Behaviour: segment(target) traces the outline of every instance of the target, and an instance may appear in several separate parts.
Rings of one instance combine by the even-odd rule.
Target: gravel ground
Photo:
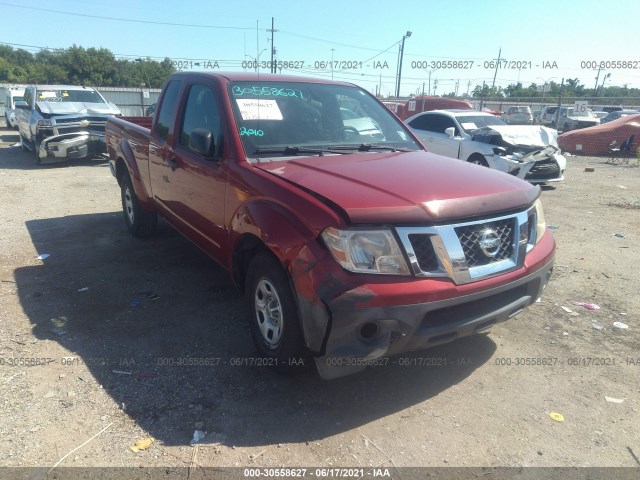
[[[261,367],[236,366],[237,359],[254,355],[242,299],[222,270],[163,222],[154,238],[142,241],[128,236],[120,212],[119,191],[104,162],[89,161],[78,164],[34,168],[31,154],[20,150],[14,130],[0,129],[0,429],[0,466],[191,466],[374,466],[392,469],[403,466],[639,466],[640,352],[639,254],[640,170],[635,164],[612,167],[599,158],[569,157],[565,181],[542,191],[547,222],[558,243],[555,273],[541,301],[507,323],[495,327],[490,334],[465,339],[410,356],[412,365],[393,364],[327,383],[311,371],[286,378]],[[202,445],[190,446],[195,429],[207,433]],[[135,453],[130,447],[150,437],[153,444]],[[595,303],[601,308],[592,311],[573,302]],[[551,413],[561,413],[565,421],[553,420]]]

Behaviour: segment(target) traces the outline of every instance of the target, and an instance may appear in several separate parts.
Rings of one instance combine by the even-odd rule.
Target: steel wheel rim
[[[125,189],[124,197],[125,211],[127,217],[130,223],[133,224],[135,218],[134,213],[133,200],[131,192],[129,187],[127,186]]]
[[[276,288],[270,280],[266,279],[261,279],[257,284],[254,295],[254,300],[257,325],[263,340],[269,348],[274,349],[278,347],[281,339],[283,323],[283,309]]]

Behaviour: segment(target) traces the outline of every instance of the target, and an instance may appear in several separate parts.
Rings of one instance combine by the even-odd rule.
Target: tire
[[[467,161],[467,162],[486,167],[490,167],[489,166],[486,160],[482,155],[478,154],[475,154],[471,155]]]
[[[40,143],[41,142],[35,141],[34,142],[34,148],[33,152],[35,159],[35,166],[40,166],[42,163],[40,158],[38,154],[39,153]]]
[[[288,276],[275,257],[265,252],[260,252],[251,260],[246,280],[246,294],[249,307],[250,328],[253,340],[259,355],[269,361],[265,364],[273,366],[275,370],[286,373],[306,370],[310,363],[310,357],[305,347],[301,330],[297,306],[289,281]]]
[[[157,215],[142,208],[137,197],[130,177],[128,173],[124,173],[121,180],[121,196],[124,220],[128,230],[133,235],[137,237],[145,237],[149,236],[155,231],[157,224]]]
[[[29,151],[28,147],[26,145],[24,139],[24,138],[20,133],[20,139],[21,147],[23,151]]]

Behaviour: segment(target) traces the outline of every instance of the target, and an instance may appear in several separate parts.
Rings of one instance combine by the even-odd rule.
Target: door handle
[[[167,161],[173,172],[174,171],[178,168],[178,164],[175,158],[173,158]]]

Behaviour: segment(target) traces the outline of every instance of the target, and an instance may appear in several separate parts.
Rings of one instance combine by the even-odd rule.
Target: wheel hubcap
[[[281,339],[283,316],[282,306],[275,286],[268,279],[261,279],[256,288],[254,301],[255,305],[256,319],[263,339],[269,348],[275,349],[278,345]]]
[[[130,223],[133,224],[135,219],[134,216],[133,201],[131,192],[129,188],[130,187],[126,187],[124,195],[125,212]]]

